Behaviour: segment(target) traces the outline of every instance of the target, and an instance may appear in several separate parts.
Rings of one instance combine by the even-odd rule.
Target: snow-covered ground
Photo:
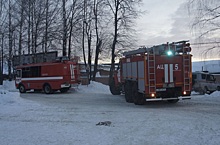
[[[191,100],[180,101],[176,104],[171,104],[164,102],[150,102],[142,106],[138,106],[131,103],[126,103],[123,95],[119,96],[114,96],[110,94],[108,87],[99,83],[93,82],[89,87],[85,86],[81,86],[72,89],[68,92],[63,94],[59,93],[48,95],[41,93],[34,93],[30,92],[25,94],[21,94],[14,88],[14,82],[4,82],[4,86],[1,86],[0,91],[0,145],[22,145],[26,144],[31,145],[114,145],[178,145],[187,145],[192,144],[201,145],[206,144],[211,145],[215,145],[219,144],[220,140],[220,92],[215,92],[210,95],[198,95],[193,93]]]

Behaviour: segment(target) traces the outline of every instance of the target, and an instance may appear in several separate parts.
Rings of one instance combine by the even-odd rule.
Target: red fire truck
[[[136,50],[130,51],[123,53],[124,57],[120,59],[118,68],[115,72],[114,77],[110,84],[110,90],[113,95],[117,95],[121,93],[121,92],[125,94],[125,100],[128,102],[132,102],[137,105],[141,105],[148,101],[168,100],[168,102],[175,103],[179,101],[179,99],[190,99],[191,92],[192,86],[192,75],[191,50],[190,44],[186,41],[181,41],[179,42],[168,43],[147,48],[144,47]]]
[[[40,91],[42,90],[47,94],[53,93],[55,91],[60,90],[60,92],[67,92],[71,86],[72,84],[76,84],[79,83],[79,71],[78,64],[75,62],[70,61],[62,58],[58,58],[60,59],[54,62],[46,62],[40,63],[30,64],[19,66],[16,67],[16,75],[15,84],[17,89],[19,89],[20,93],[24,93],[29,90],[34,89],[34,91]]]

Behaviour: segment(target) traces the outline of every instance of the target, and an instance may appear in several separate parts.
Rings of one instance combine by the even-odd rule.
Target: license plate
[[[164,91],[166,91],[166,88],[162,88],[160,89],[156,89],[157,92]]]

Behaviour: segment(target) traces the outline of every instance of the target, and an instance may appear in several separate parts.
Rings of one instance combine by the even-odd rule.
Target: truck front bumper
[[[174,100],[178,100],[176,99],[180,100],[191,99],[191,97],[189,96],[179,96],[181,97],[171,98],[149,98],[145,100],[148,101],[161,101]]]

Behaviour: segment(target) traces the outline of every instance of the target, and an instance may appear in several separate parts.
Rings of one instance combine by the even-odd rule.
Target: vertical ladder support
[[[155,54],[154,47],[151,52],[149,50],[147,54],[148,64],[148,78],[149,94],[150,94],[154,93],[155,95],[156,91],[156,76],[155,72],[156,74],[155,69]]]
[[[190,54],[183,54],[183,75],[184,81],[183,79],[184,83],[184,91],[191,91],[190,88],[190,76],[189,75],[191,67]]]

